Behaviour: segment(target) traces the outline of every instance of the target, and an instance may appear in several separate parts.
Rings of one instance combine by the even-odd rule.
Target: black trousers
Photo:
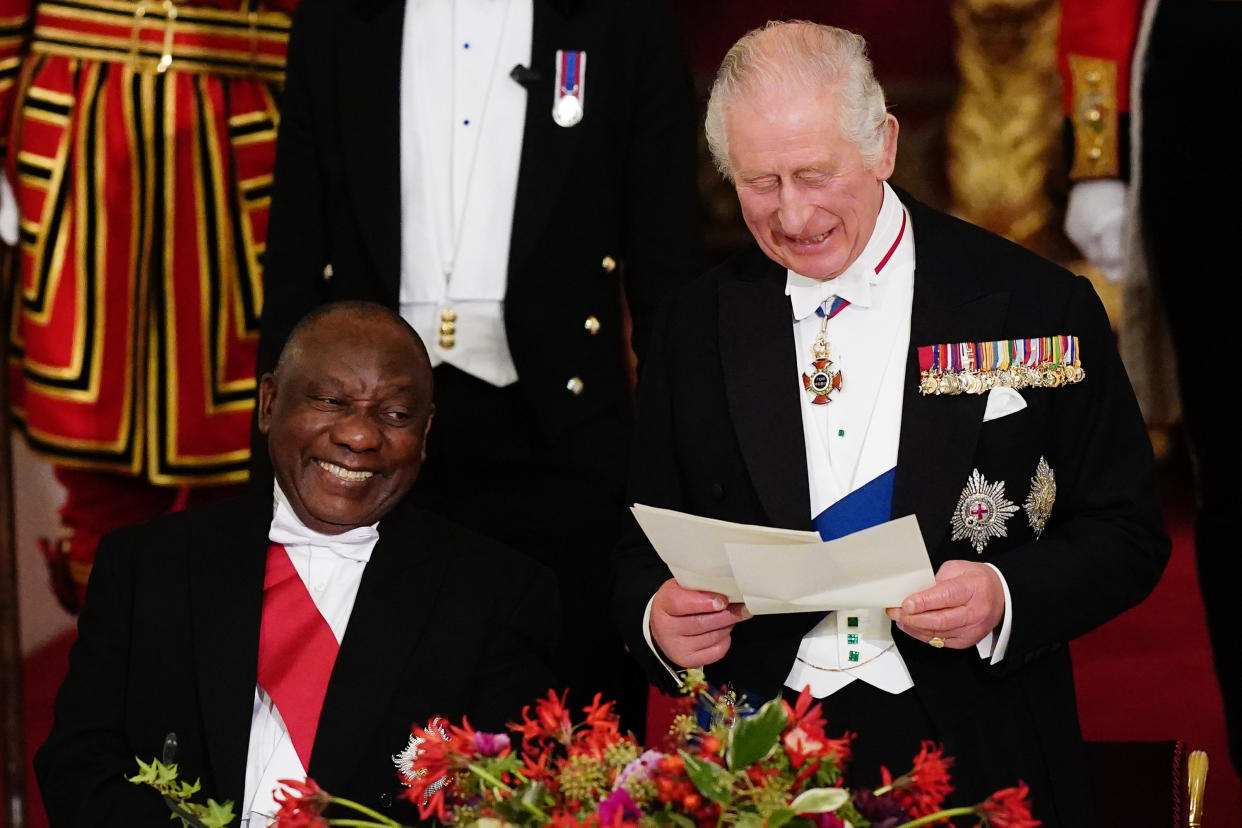
[[[1242,31],[1242,3],[1208,0],[1162,0],[1153,25],[1142,84],[1141,188],[1142,228],[1154,281],[1164,301],[1176,352],[1185,427],[1194,457],[1197,482],[1196,554],[1201,588],[1218,679],[1223,694],[1231,757],[1236,769],[1242,771],[1242,617],[1236,611],[1238,542],[1235,535],[1242,510],[1242,436],[1237,413],[1224,403],[1225,391],[1234,384],[1231,353],[1236,349],[1239,313],[1242,308],[1242,270],[1238,257],[1238,234],[1242,226],[1242,147],[1238,134],[1225,131],[1222,119],[1238,106],[1238,90],[1242,88],[1242,65],[1237,61],[1238,33]]]
[[[610,615],[610,558],[625,516],[624,490],[629,437],[628,412],[604,417],[556,440],[545,437],[532,416],[520,383],[499,389],[444,363],[435,369],[436,415],[426,444],[427,458],[412,495],[417,503],[528,555],[554,570],[558,578],[563,608],[559,663],[553,666],[570,692],[569,701],[576,710],[589,703],[594,692],[615,701],[624,727],[642,735],[645,719],[647,684],[637,663],[626,653]]]

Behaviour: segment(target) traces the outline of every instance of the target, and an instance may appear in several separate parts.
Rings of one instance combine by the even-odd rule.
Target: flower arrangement
[[[700,673],[691,675],[691,693],[683,699],[663,744],[645,751],[632,736],[621,733],[611,704],[596,696],[575,724],[565,698],[552,692],[522,711],[522,721],[509,726],[514,736],[476,731],[465,718],[458,726],[438,717],[413,731],[406,749],[393,758],[406,789],[399,795],[417,806],[420,818],[452,828],[507,825],[522,828],[909,828],[968,816],[979,828],[1036,828],[1040,823],[1031,816],[1026,784],[1001,790],[976,805],[944,808],[945,797],[953,790],[948,772],[952,762],[937,745],[924,741],[909,771],[895,778],[885,767],[878,788],[849,790],[843,783],[854,734],[827,739],[822,711],[805,691],[792,706],[778,697],[755,710],[730,694],[709,691]],[[309,781],[286,781],[275,823],[278,828],[405,828],[396,822],[358,804],[336,798]]]

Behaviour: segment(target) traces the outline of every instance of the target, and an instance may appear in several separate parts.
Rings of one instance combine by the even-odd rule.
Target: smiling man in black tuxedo
[[[618,549],[615,603],[623,632],[651,678],[670,686],[674,668],[705,666],[708,679],[769,698],[810,687],[834,729],[857,732],[852,761],[859,784],[874,784],[881,764],[900,773],[925,739],[941,740],[953,757],[957,803],[970,805],[1023,779],[1044,825],[1091,825],[1067,642],[1143,599],[1157,580],[1170,551],[1154,496],[1150,445],[1100,303],[1089,283],[996,236],[927,208],[886,183],[895,163],[898,130],[857,35],[812,23],[784,23],[749,33],[725,57],[708,106],[707,135],[718,166],[733,183],[756,245],[689,286],[665,305],[641,379],[630,495],[633,501],[729,521],[817,531],[828,540],[914,513],[937,576],[935,585],[905,598],[899,607],[838,607],[833,612],[751,616],[744,605],[678,585],[636,526]]]
[[[168,825],[168,809],[154,792],[125,781],[136,769],[134,758],[160,758],[168,734],[175,734],[181,777],[202,780],[204,792],[217,800],[232,799],[245,827],[267,826],[277,779],[313,777],[324,789],[411,821],[414,810],[392,796],[400,787],[391,757],[405,747],[412,726],[440,714],[495,731],[553,683],[547,667],[557,630],[557,598],[550,573],[533,562],[404,501],[423,460],[423,442],[433,414],[431,369],[420,338],[395,312],[371,303],[353,302],[322,306],[296,326],[273,373],[262,377],[258,420],[268,439],[276,480],[273,492],[197,511],[178,513],[104,538],[49,740],[36,755],[36,770],[52,827]]]

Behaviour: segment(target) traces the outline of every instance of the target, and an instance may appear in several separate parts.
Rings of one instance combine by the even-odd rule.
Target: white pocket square
[[[1021,394],[1016,390],[1010,387],[999,386],[991,389],[988,394],[985,410],[983,417],[983,422],[994,420],[1014,413],[1023,410],[1027,405]]]

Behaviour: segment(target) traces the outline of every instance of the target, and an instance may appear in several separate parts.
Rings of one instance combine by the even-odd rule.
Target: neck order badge
[[[850,304],[848,300],[838,297],[834,297],[828,309],[821,305],[816,312],[822,319],[821,327],[811,347],[812,357],[810,368],[802,374],[804,390],[811,396],[811,404],[818,405],[830,403],[832,393],[842,389],[842,372],[832,370],[833,361],[829,358],[830,348],[826,335],[828,321]],[[878,276],[897,248],[904,235],[906,224],[906,215],[903,210],[901,225],[895,239],[887,251],[874,268],[874,273]]]

